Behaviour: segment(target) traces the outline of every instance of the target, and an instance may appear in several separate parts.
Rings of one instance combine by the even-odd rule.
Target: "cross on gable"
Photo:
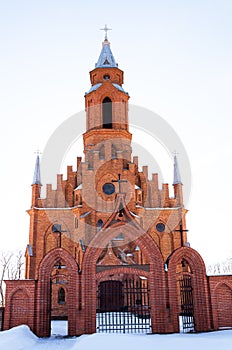
[[[181,246],[183,246],[183,234],[184,232],[188,232],[188,230],[183,229],[182,222],[180,224],[180,229],[179,230],[175,229],[174,232],[180,232],[181,238]]]
[[[118,179],[116,180],[112,180],[112,182],[117,182],[119,185],[119,193],[121,193],[121,183],[125,182],[129,182],[126,180],[121,179],[121,174],[118,174]]]
[[[184,230],[182,224],[182,222],[180,225],[180,229],[178,230],[175,229],[175,232],[180,232],[181,233],[190,231],[188,230]]]

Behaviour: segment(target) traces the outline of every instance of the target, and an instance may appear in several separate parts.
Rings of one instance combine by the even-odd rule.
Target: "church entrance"
[[[120,275],[118,279],[110,279],[99,282],[97,293],[97,312],[96,314],[97,332],[132,333],[151,333],[151,321],[150,312],[149,295],[148,278],[141,276],[137,276],[126,274],[124,275]]]
[[[105,281],[100,283],[99,286],[99,310],[102,312],[117,312],[122,311],[123,305],[123,285],[121,281],[114,281],[108,280],[110,281]]]

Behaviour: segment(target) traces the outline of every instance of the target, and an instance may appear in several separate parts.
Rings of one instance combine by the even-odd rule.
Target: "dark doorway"
[[[105,281],[100,283],[99,288],[99,303],[100,311],[103,312],[111,312],[115,311],[116,312],[120,311],[123,306],[123,297],[122,286],[122,282],[118,281],[113,281],[109,280],[111,281]]]
[[[109,97],[105,97],[103,101],[102,107],[103,119],[103,128],[107,128],[112,129],[112,102],[110,98]]]
[[[97,332],[107,332],[130,333],[151,333],[151,324],[150,311],[149,298],[148,279],[142,276],[133,276],[125,275],[120,281],[116,280],[108,280],[99,283],[97,295]]]

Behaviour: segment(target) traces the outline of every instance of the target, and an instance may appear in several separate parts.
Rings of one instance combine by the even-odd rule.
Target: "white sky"
[[[84,94],[90,87],[89,74],[98,58],[104,34],[100,29],[107,23],[111,29],[109,36],[114,57],[125,74],[124,89],[130,93],[130,103],[150,109],[166,120],[178,134],[184,145],[191,163],[193,181],[191,201],[188,205],[187,221],[191,246],[199,251],[207,263],[224,259],[232,255],[231,200],[232,158],[232,109],[231,98],[232,76],[232,2],[228,0],[167,0],[121,1],[90,1],[52,0],[48,1],[10,0],[0,2],[0,81],[1,149],[1,249],[24,249],[28,241],[29,218],[25,211],[30,207],[32,181],[35,159],[34,150],[43,150],[47,141],[55,129],[70,116],[84,109]],[[163,181],[172,183],[171,171],[167,171]],[[82,150],[78,148],[75,153],[81,156]]]

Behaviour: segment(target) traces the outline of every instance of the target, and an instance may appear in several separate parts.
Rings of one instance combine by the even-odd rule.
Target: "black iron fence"
[[[0,331],[4,330],[3,329],[4,314],[4,307],[0,307]]]
[[[125,278],[120,281],[116,280],[108,280],[100,283],[98,287],[97,298],[97,332],[107,332],[130,333],[151,333],[151,323],[149,297],[148,280],[140,276],[136,276],[131,278]]]
[[[194,332],[195,328],[194,323],[194,310],[193,293],[192,280],[191,276],[187,275],[183,275],[182,279],[179,280],[180,292],[180,302],[181,310],[180,314],[182,326],[182,331],[186,333],[190,332]]]

